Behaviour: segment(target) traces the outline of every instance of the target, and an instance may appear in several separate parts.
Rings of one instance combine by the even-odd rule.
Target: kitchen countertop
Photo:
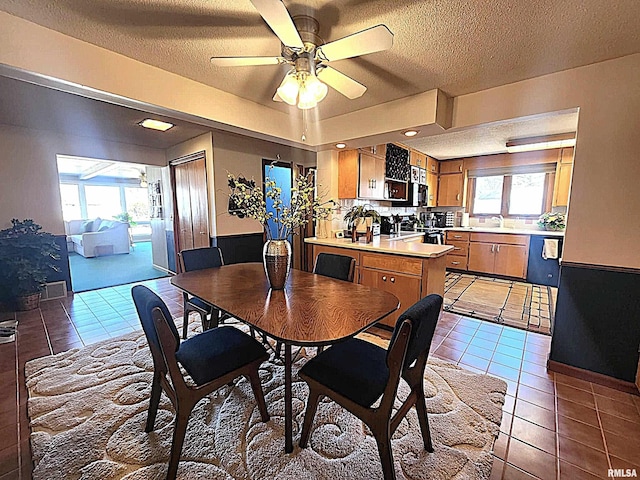
[[[441,230],[486,233],[512,234],[529,235],[540,235],[552,237],[564,237],[564,231],[551,231],[531,229],[522,229],[503,227],[505,228],[495,227],[448,227]]]
[[[323,238],[310,237],[303,239],[306,243],[367,251],[390,254],[402,255],[426,258],[434,258],[441,257],[445,255],[454,248],[453,246],[428,244],[422,243],[423,233],[404,232],[398,236],[382,235],[373,237],[373,242],[369,243],[359,242],[351,242],[351,239]]]

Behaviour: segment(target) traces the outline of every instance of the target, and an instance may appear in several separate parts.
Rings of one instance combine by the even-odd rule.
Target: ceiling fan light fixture
[[[298,81],[296,78],[295,72],[291,71],[284,78],[280,86],[278,87],[277,92],[281,99],[291,106],[295,105],[297,100],[299,90],[299,86]]]
[[[506,141],[507,153],[514,153],[557,148],[562,148],[575,146],[576,139],[574,131],[573,132],[559,134],[542,136],[516,139]]]

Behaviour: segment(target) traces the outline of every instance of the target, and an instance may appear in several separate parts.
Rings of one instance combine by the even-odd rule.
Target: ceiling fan
[[[271,57],[211,57],[211,64],[219,66],[291,65],[291,69],[285,76],[273,97],[273,101],[283,101],[291,105],[297,105],[301,109],[313,108],[325,97],[330,86],[349,99],[354,99],[363,95],[366,90],[365,86],[326,64],[330,62],[387,50],[393,46],[393,33],[384,25],[378,25],[326,44],[318,35],[319,23],[312,17],[305,15],[291,17],[281,0],[251,0],[251,2],[282,43],[281,56]]]

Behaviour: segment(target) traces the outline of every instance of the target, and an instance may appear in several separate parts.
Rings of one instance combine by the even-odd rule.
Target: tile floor
[[[492,479],[607,479],[609,468],[634,468],[640,473],[640,398],[559,374],[547,373],[545,363],[549,349],[550,337],[443,312],[432,345],[432,355],[457,363],[470,370],[503,378],[508,384],[500,435],[496,441]],[[71,298],[44,302],[39,310],[18,314],[19,325],[16,343],[0,345],[0,378],[3,389],[0,398],[0,480],[31,478],[32,467],[26,406],[27,396],[24,378],[24,364],[30,359],[78,347],[138,329],[139,323],[130,295],[130,284],[78,294]],[[174,317],[182,314],[182,295],[165,279],[142,282],[162,296]]]

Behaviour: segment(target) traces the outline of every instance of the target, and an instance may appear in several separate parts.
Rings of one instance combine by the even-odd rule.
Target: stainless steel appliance
[[[423,243],[435,244],[440,245],[444,244],[444,232],[439,230],[430,229],[425,231]]]
[[[435,221],[433,226],[439,228],[443,228],[447,226],[446,224],[447,216],[445,212],[435,212],[434,215],[434,219]]]
[[[428,187],[425,185],[421,185],[417,183],[409,183],[407,186],[408,189],[407,194],[407,201],[402,203],[403,206],[421,207],[427,205],[428,195]]]

